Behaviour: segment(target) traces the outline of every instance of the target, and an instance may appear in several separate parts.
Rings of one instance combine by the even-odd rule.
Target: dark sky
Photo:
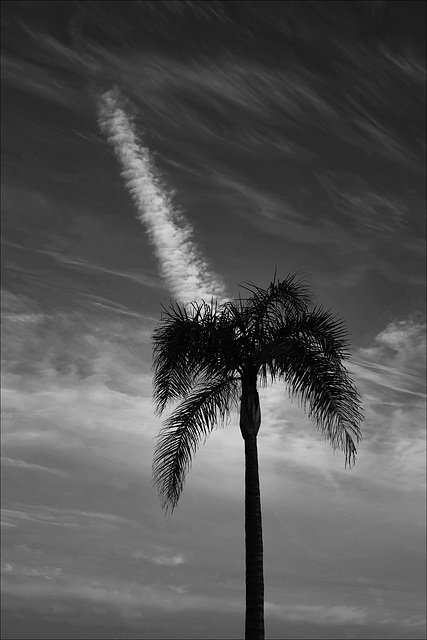
[[[243,448],[236,415],[225,430],[216,431],[198,453],[176,512],[165,519],[150,480],[153,439],[160,426],[151,401],[151,334],[164,304],[214,295],[221,299],[237,296],[238,284],[250,280],[267,287],[276,267],[279,278],[296,271],[306,272],[319,300],[346,319],[354,347],[349,366],[362,397],[365,414],[364,437],[355,469],[348,471],[281,386],[262,391],[263,422],[259,439],[265,544],[266,626],[268,638],[425,638],[425,426],[425,2],[156,2],[2,2],[2,120],[3,516],[3,638],[238,638],[242,636],[244,591],[243,504]]]

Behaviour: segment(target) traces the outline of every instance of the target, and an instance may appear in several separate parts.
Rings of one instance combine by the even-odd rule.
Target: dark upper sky
[[[263,423],[259,446],[265,534],[267,638],[423,638],[424,532],[425,176],[425,2],[156,2],[2,2],[2,148],[3,478],[4,638],[240,638],[243,603],[243,449],[236,416],[199,451],[177,511],[165,521],[149,479],[154,436],[160,426],[151,405],[151,331],[171,296],[183,301],[205,296],[233,297],[244,280],[266,286],[276,269],[280,277],[299,269],[307,273],[321,302],[346,318],[355,348],[350,363],[365,408],[364,438],[355,470],[347,471],[280,386],[263,392]]]

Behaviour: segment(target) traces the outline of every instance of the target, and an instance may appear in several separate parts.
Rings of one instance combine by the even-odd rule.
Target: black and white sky
[[[242,637],[244,606],[243,444],[235,414],[226,429],[215,431],[197,455],[177,510],[165,518],[150,479],[154,439],[161,423],[152,410],[151,335],[164,305],[206,297],[233,298],[246,280],[266,287],[275,273],[305,272],[320,301],[346,319],[354,348],[348,366],[362,396],[365,418],[357,465],[349,471],[280,385],[261,391],[263,422],[259,437],[265,556],[267,638],[424,638],[425,626],[425,2],[346,2],[123,1],[2,2],[2,510],[3,638],[102,638],[205,639]]]

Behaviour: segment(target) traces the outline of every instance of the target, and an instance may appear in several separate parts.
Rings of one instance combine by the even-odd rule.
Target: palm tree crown
[[[274,279],[266,290],[250,283],[243,288],[252,295],[219,305],[215,301],[195,303],[187,306],[174,303],[163,311],[161,322],[154,332],[154,399],[159,416],[173,401],[181,401],[165,421],[159,435],[153,461],[153,478],[165,509],[174,509],[178,501],[194,454],[201,440],[205,440],[215,427],[227,421],[233,408],[241,407],[240,422],[243,437],[257,434],[260,420],[257,386],[265,386],[270,382],[284,380],[291,398],[297,397],[309,416],[334,448],[344,450],[346,466],[355,463],[356,445],[361,438],[360,425],[362,418],[358,393],[342,361],[349,357],[349,345],[344,321],[315,303],[311,288],[292,274],[282,281]],[[258,410],[259,418],[252,434],[246,431],[245,414],[251,414],[248,424],[255,425],[253,418]]]

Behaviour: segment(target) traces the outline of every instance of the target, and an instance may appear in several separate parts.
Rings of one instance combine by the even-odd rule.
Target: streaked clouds
[[[236,282],[268,283],[277,264],[279,276],[300,269],[311,274],[320,300],[347,318],[355,351],[347,365],[362,396],[365,418],[357,464],[350,472],[280,385],[261,391],[263,422],[259,440],[265,547],[267,634],[270,638],[424,638],[425,476],[425,56],[414,34],[424,21],[411,26],[405,3],[385,3],[382,10],[354,15],[355,3],[291,3],[248,3],[236,20],[232,3],[120,3],[64,3],[5,3],[3,75],[2,296],[2,360],[3,598],[10,625],[24,638],[30,627],[45,637],[58,636],[185,638],[241,637],[244,563],[243,447],[236,414],[225,429],[215,431],[197,455],[174,517],[164,518],[151,482],[151,458],[160,423],[153,411],[150,337],[161,310],[171,297],[236,294]],[[376,28],[392,5],[385,35]]]
[[[405,393],[425,398],[425,381],[426,325],[418,323],[412,320],[402,320],[391,323],[381,332],[377,335],[373,346],[360,349],[354,361],[353,370],[357,372],[359,377],[370,383],[383,387],[393,393],[393,397],[397,398],[395,392]]]
[[[363,610],[359,610],[355,607],[347,606],[337,606],[327,607],[319,605],[310,605],[280,606],[266,601],[266,610],[275,614],[283,620],[300,621],[308,621],[322,624],[334,622],[337,623],[362,623],[366,621],[366,614]]]
[[[408,205],[389,194],[376,192],[369,188],[368,184],[359,178],[340,174],[318,174],[319,183],[329,195],[337,211],[349,217],[352,223],[359,229],[366,227],[368,231],[374,230],[387,235],[396,231],[405,226],[408,209]],[[348,221],[342,225],[348,228]]]
[[[57,261],[66,265],[71,265],[83,271],[90,271],[105,273],[120,277],[127,278],[141,284],[154,287],[159,287],[159,283],[152,277],[143,273],[133,273],[110,268],[95,264],[84,258],[79,256],[71,256],[63,255],[57,252],[48,250],[39,250],[40,252],[53,257]]]
[[[59,476],[60,477],[67,477],[66,473],[60,470],[32,463],[28,463],[22,460],[9,458],[10,457],[1,457],[1,464],[3,465],[21,468],[21,469],[25,469],[44,472]]]
[[[74,338],[67,318],[51,313],[47,332],[39,332],[47,318],[29,297],[5,295],[6,317],[12,337],[19,329],[19,318],[26,318],[24,342],[12,339],[9,346],[18,353],[30,352],[46,354],[36,366],[16,371],[10,354],[3,382],[3,456],[29,465],[5,464],[3,474],[37,474],[37,484],[27,493],[32,503],[25,504],[18,486],[3,504],[3,532],[13,532],[13,544],[5,543],[5,595],[41,600],[54,597],[66,607],[77,598],[108,607],[119,606],[123,623],[140,618],[140,602],[169,611],[218,611],[239,614],[242,596],[241,573],[242,551],[237,531],[241,532],[243,471],[242,446],[236,414],[227,428],[217,431],[198,452],[177,514],[170,522],[161,516],[150,480],[153,438],[159,426],[151,402],[151,376],[134,357],[135,339],[148,346],[149,332],[143,333],[130,317],[118,324],[112,316],[91,329],[84,315]],[[377,585],[392,555],[394,562],[387,570],[390,583],[408,584],[417,571],[410,557],[422,550],[423,459],[423,408],[418,379],[410,371],[421,373],[423,326],[412,319],[388,324],[368,345],[356,351],[349,366],[354,372],[366,412],[364,439],[356,467],[349,474],[340,456],[332,454],[298,406],[290,403],[281,385],[262,391],[263,425],[259,441],[266,544],[266,569],[269,580],[266,611],[272,621],[325,625],[392,625],[408,619],[408,628],[422,629],[422,623],[407,600],[390,604],[391,595],[385,595],[379,610],[362,582],[356,591],[358,604],[354,605],[355,589],[315,587],[326,571],[339,584],[346,574],[358,573]],[[53,345],[85,363],[89,374],[82,378],[73,368],[58,366]],[[289,594],[296,577],[314,582],[312,588],[300,587],[289,604]],[[40,468],[61,470],[65,475],[47,483]],[[395,399],[395,387],[411,391],[416,402]],[[372,385],[371,374],[373,366],[382,366],[381,384]],[[402,513],[412,522],[410,533],[399,517]],[[165,587],[163,571],[177,572],[169,576],[170,586]],[[383,594],[390,593],[387,580],[380,586]],[[278,558],[283,558],[285,572],[278,571]],[[218,558],[217,542],[227,546]],[[147,567],[142,584],[138,567]],[[68,494],[69,507],[60,506]],[[59,540],[56,530],[67,534]],[[229,596],[220,595],[226,588]]]

